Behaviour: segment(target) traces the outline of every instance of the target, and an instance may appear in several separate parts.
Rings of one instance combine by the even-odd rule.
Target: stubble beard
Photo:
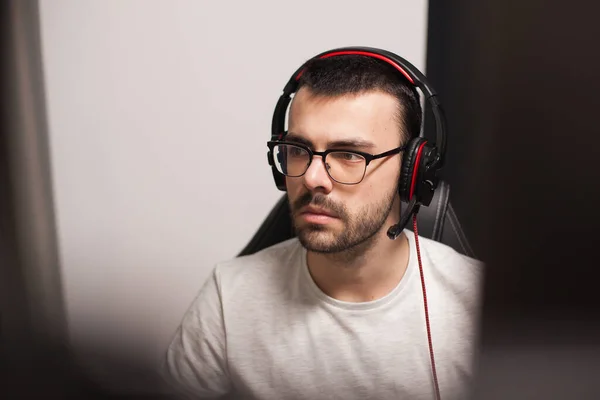
[[[368,252],[381,236],[379,235],[393,207],[396,191],[392,191],[378,202],[367,204],[351,215],[344,206],[333,202],[321,193],[306,193],[290,205],[295,231],[302,246],[308,251],[321,254],[325,254],[333,257],[354,259]],[[341,231],[330,226],[317,224],[297,224],[298,210],[309,204],[333,211],[338,217],[343,226]]]

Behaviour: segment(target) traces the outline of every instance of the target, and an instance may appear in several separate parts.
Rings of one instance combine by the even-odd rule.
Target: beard
[[[372,246],[391,212],[397,190],[388,192],[382,199],[364,206],[352,213],[342,204],[336,203],[321,193],[315,193],[307,192],[293,202],[290,201],[291,217],[297,237],[302,245],[309,251],[324,254],[333,254],[347,252],[353,256],[363,253]],[[327,225],[304,223],[300,225],[297,221],[300,209],[309,205],[318,206],[333,212],[343,225],[341,231]]]

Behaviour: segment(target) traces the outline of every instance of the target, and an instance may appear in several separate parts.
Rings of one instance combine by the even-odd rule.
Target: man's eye
[[[338,153],[333,153],[332,156],[341,161],[345,161],[354,162],[361,161],[364,159],[360,155],[352,153],[340,152]]]
[[[288,152],[289,156],[296,156],[294,157],[302,156],[306,154],[306,151],[300,148],[292,147],[288,149]]]

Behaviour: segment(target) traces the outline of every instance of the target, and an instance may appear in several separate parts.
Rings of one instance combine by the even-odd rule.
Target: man
[[[419,133],[422,111],[416,91],[390,65],[369,57],[350,55],[312,61],[304,72],[291,104],[285,145],[274,147],[279,170],[286,174],[286,187],[297,237],[256,253],[218,264],[187,312],[168,350],[165,364],[167,375],[177,388],[197,398],[216,398],[227,394],[234,398],[269,399],[435,399],[435,390],[423,306],[423,299],[414,233],[407,229],[395,240],[388,239],[386,231],[400,219],[398,187],[403,144]],[[426,272],[430,322],[439,388],[443,399],[457,399],[466,396],[474,355],[481,270],[481,264],[440,243],[419,236],[421,262]],[[359,153],[380,154],[392,149],[398,150],[367,163]],[[334,148],[345,152],[311,156],[311,152]]]

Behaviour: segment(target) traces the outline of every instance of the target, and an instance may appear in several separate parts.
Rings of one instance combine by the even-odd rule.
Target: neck
[[[398,285],[405,273],[409,261],[410,247],[406,236],[403,232],[396,240],[390,240],[387,236],[388,223],[382,230],[368,242],[343,253],[333,254],[324,254],[311,252],[307,252],[307,264],[312,277],[319,288],[329,296],[343,301],[356,302],[372,301],[383,297],[389,293]]]

